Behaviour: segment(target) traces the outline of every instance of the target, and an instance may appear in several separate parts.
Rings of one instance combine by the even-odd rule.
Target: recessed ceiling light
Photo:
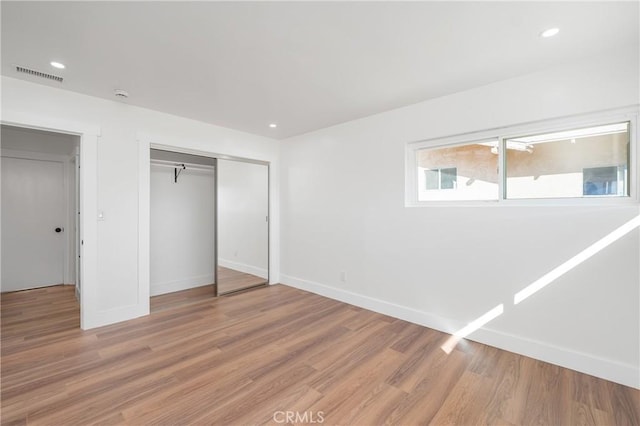
[[[558,29],[560,28],[550,28],[546,30],[545,30],[542,32],[540,34],[541,37],[546,38],[552,37],[558,34],[560,30]]]
[[[277,124],[273,123],[269,124],[269,127],[272,128],[276,128],[277,126]]]
[[[49,63],[51,64],[50,65],[56,68],[60,69],[64,69],[65,67],[65,65],[59,62],[53,61]]]

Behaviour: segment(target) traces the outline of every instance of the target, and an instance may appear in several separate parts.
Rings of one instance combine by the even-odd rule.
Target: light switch
[[[98,214],[98,219],[99,221],[103,221],[105,220],[105,216],[104,211],[99,211]]]

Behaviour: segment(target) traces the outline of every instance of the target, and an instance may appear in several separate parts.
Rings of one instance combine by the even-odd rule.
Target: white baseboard
[[[640,389],[640,368],[636,365],[625,364],[542,342],[498,331],[485,327],[474,332],[466,339],[478,342],[560,366],[605,379],[613,382]],[[383,314],[447,333],[451,333],[467,325],[460,322],[422,311],[318,283],[298,278],[284,274],[280,274],[280,283]]]
[[[255,275],[259,277],[267,279],[268,277],[268,272],[266,268],[261,268],[246,264],[225,259],[218,259],[218,265],[227,268],[242,272],[249,274]]]
[[[150,296],[154,296],[174,292],[207,285],[211,285],[214,281],[214,276],[211,274],[198,276],[185,278],[185,279],[171,281],[158,283],[150,283]]]

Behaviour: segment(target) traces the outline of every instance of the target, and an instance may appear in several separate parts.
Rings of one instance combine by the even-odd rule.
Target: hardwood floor
[[[150,300],[150,309],[151,313],[158,312],[190,304],[209,300],[215,297],[215,284],[211,284],[183,291],[179,291],[151,297]]]
[[[211,284],[184,291],[179,291],[151,297],[150,302],[150,309],[152,313],[179,306],[209,299],[215,296],[215,290],[216,284]],[[218,279],[222,291],[228,293],[254,288],[258,285],[265,283],[265,279],[257,276],[222,267],[218,267]]]
[[[253,287],[267,282],[267,279],[254,275],[219,266],[218,267],[217,281],[220,294],[223,294],[237,291]]]
[[[640,391],[470,341],[460,345],[448,355],[439,348],[448,335],[278,284],[229,297],[211,298],[195,289],[163,301],[162,310],[142,318],[88,331],[79,330],[78,307],[71,287],[60,286],[2,295],[1,421],[3,425],[26,424],[72,425],[100,424],[163,425],[209,424],[232,425],[297,423],[357,425],[402,424],[455,424],[640,425]]]

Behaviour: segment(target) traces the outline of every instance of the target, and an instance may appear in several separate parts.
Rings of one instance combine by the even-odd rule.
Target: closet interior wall
[[[151,154],[150,189],[150,295],[153,296],[208,285],[215,284],[215,165],[216,159],[212,158],[152,149]]]

